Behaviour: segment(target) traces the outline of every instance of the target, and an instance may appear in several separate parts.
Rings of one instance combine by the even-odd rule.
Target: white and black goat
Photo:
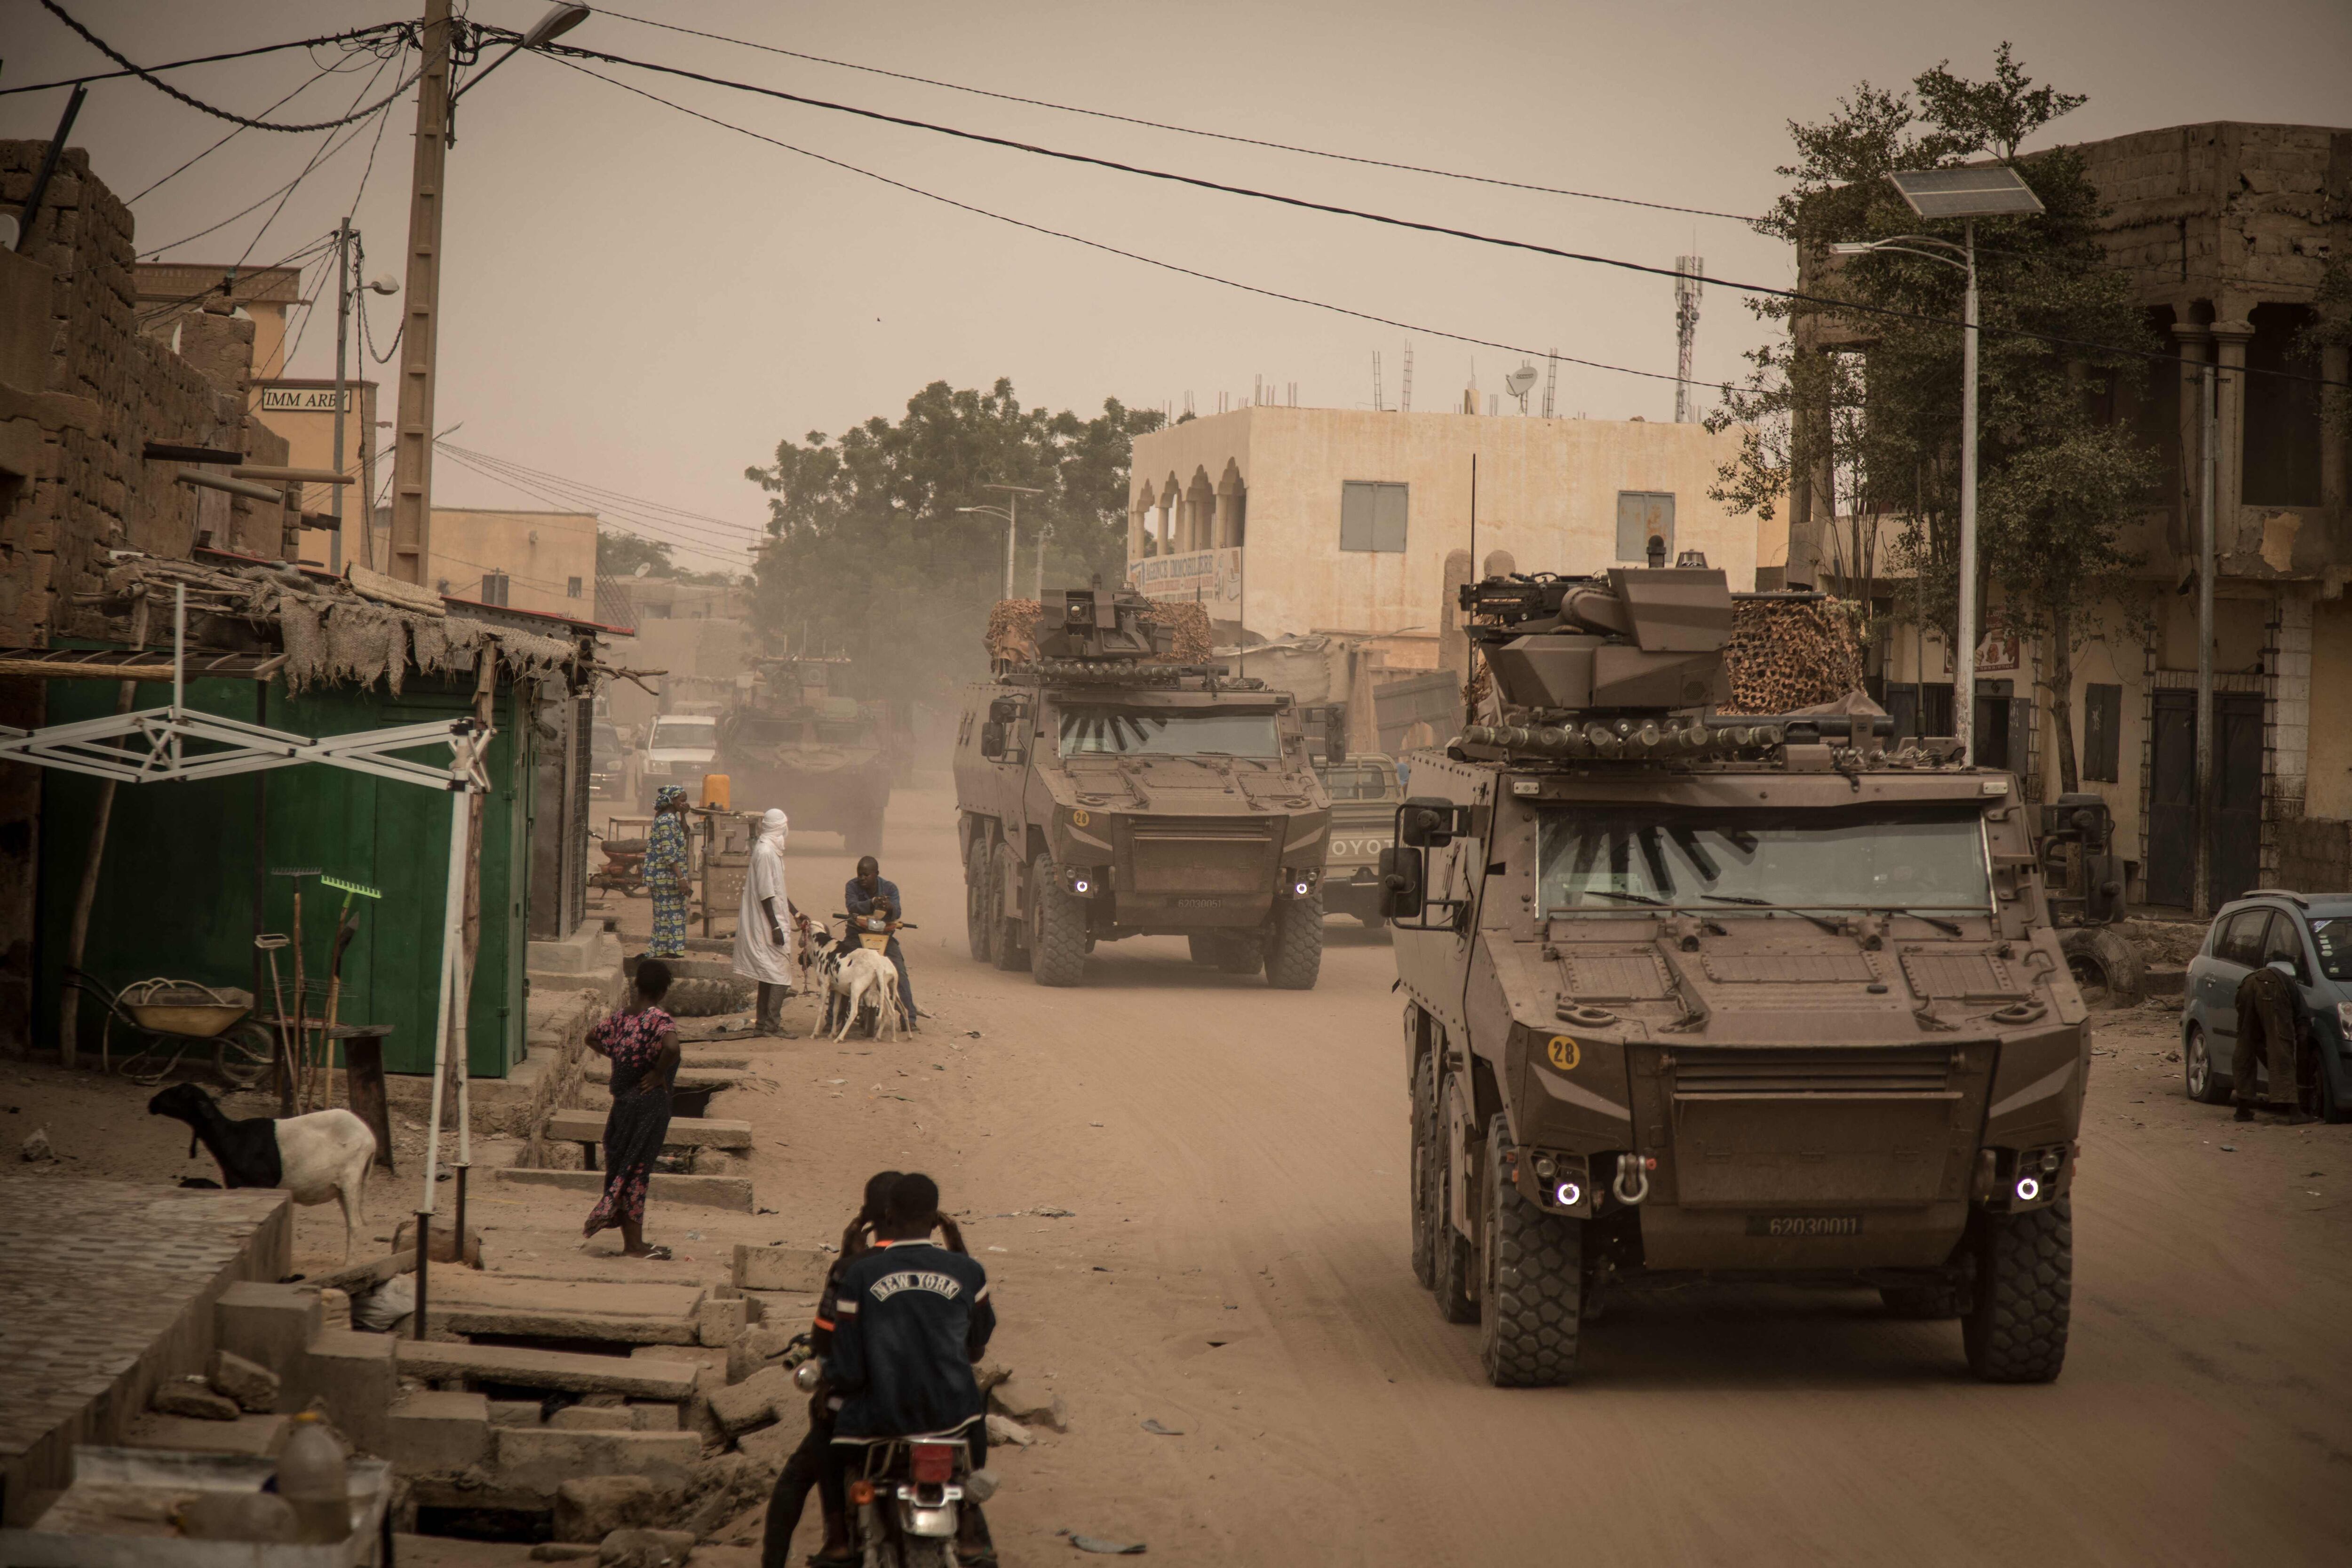
[[[811,946],[816,954],[815,966],[825,1005],[820,1034],[839,1025],[834,1037],[841,1041],[869,1004],[877,1009],[871,1037],[877,1037],[886,1026],[894,1040],[898,1038],[900,1013],[898,976],[895,966],[884,952],[837,938],[822,929],[811,932]]]
[[[364,1221],[364,1187],[376,1151],[375,1136],[362,1119],[348,1110],[333,1109],[287,1119],[229,1119],[208,1092],[194,1084],[181,1083],[163,1089],[150,1100],[149,1113],[181,1120],[191,1126],[190,1158],[200,1141],[216,1161],[227,1188],[283,1188],[298,1205],[311,1205],[340,1200],[346,1223],[344,1259],[348,1261],[356,1227]]]

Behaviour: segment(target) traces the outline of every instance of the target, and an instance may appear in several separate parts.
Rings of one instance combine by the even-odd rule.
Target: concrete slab
[[[387,1457],[400,1474],[459,1471],[488,1460],[492,1451],[489,1402],[478,1393],[421,1391],[409,1394],[392,1408],[387,1423]]]
[[[721,1119],[672,1117],[664,1140],[667,1147],[750,1148],[754,1139],[750,1121]],[[545,1125],[545,1136],[552,1142],[602,1144],[606,1119],[606,1113],[582,1110],[560,1110],[551,1114]]]
[[[739,1243],[733,1249],[733,1284],[751,1290],[810,1292],[820,1291],[834,1256],[807,1248],[755,1246]]]
[[[699,1284],[647,1282],[599,1284],[455,1270],[436,1279],[449,1281],[436,1291],[431,1328],[441,1336],[492,1334],[604,1340],[631,1344],[681,1345],[698,1343],[699,1311],[707,1289]]]
[[[226,1422],[150,1414],[134,1423],[121,1446],[174,1451],[225,1454],[251,1458],[272,1458],[281,1449],[291,1422],[285,1414],[249,1415]]]
[[[551,1497],[564,1480],[585,1475],[627,1475],[640,1477],[661,1489],[682,1489],[701,1455],[701,1440],[693,1433],[504,1427],[496,1432],[496,1470],[500,1484],[541,1491]]]
[[[677,1401],[692,1397],[697,1368],[693,1363],[635,1357],[599,1356],[509,1347],[403,1340],[397,1342],[397,1361],[401,1375],[430,1382],[486,1383],[580,1393],[612,1393],[632,1397]]]
[[[386,1452],[388,1414],[398,1396],[400,1374],[395,1359],[396,1342],[392,1335],[357,1331],[321,1330],[313,1339],[298,1372],[283,1381],[294,1408],[306,1408],[313,1399],[324,1399],[329,1417],[360,1448],[378,1455]]]
[[[738,1068],[706,1068],[682,1064],[674,1079],[675,1088],[681,1090],[709,1090],[714,1092],[736,1087],[751,1077],[748,1070]],[[603,1085],[610,1083],[612,1064],[604,1058],[595,1057],[585,1064],[583,1074],[587,1082]]]
[[[750,1213],[755,1208],[751,1181],[746,1177],[683,1175],[656,1173],[649,1178],[649,1198],[656,1202],[700,1205]],[[592,1195],[604,1190],[604,1173],[529,1169],[505,1169],[495,1173],[502,1184],[558,1188]]]
[[[215,1346],[278,1373],[281,1381],[280,1410],[299,1410],[302,1405],[288,1402],[285,1384],[298,1373],[311,1341],[322,1327],[320,1297],[301,1284],[252,1281],[235,1284],[223,1292],[214,1308]]]

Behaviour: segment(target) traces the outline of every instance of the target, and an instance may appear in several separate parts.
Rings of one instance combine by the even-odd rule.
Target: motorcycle
[[[855,1449],[845,1467],[852,1548],[858,1552],[864,1568],[956,1568],[955,1543],[961,1525],[961,1504],[983,1504],[999,1488],[1000,1479],[992,1469],[971,1468],[970,1423],[950,1431],[892,1437],[834,1439],[836,1448]],[[796,1387],[813,1393],[823,1383],[824,1362],[812,1358],[798,1363],[793,1374]]]

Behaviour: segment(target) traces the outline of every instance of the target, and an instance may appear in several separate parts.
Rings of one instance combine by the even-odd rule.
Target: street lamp
[[[963,514],[983,514],[1003,518],[1007,525],[1005,564],[1003,597],[1009,601],[1014,596],[1015,538],[1017,528],[1017,498],[1019,494],[1043,494],[1040,489],[1003,484],[990,484],[978,487],[1009,493],[1007,507],[982,506],[958,507],[957,511]]]
[[[1973,219],[1983,216],[2034,215],[2046,209],[2014,169],[2000,164],[1949,169],[1893,172],[1887,176],[1914,212],[1922,217],[1964,219],[1964,242],[1958,245],[1933,237],[1900,236],[1879,241],[1832,245],[1831,253],[1843,257],[1893,250],[1958,267],[1966,276],[1963,325],[1962,462],[1954,662],[1953,729],[1963,755],[1972,761],[1976,639],[1979,294],[1973,242]]]
[[[1044,525],[1037,542],[1033,596],[1042,602],[1043,575],[1047,546],[1054,535],[1055,531],[1053,524],[1049,522]]]

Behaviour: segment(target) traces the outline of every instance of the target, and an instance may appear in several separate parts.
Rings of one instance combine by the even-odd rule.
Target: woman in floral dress
[[[677,958],[685,957],[689,881],[688,840],[685,820],[686,793],[682,785],[660,785],[656,795],[656,817],[649,833],[643,870],[653,905],[652,937],[646,954],[652,957]]]
[[[672,1111],[672,1089],[680,1055],[673,1017],[658,1005],[672,983],[667,964],[648,957],[638,963],[627,1007],[593,1026],[586,1039],[590,1048],[612,1060],[610,1109],[603,1145],[605,1180],[603,1194],[583,1227],[584,1237],[614,1226],[621,1229],[625,1255],[647,1258],[669,1258],[669,1248],[645,1243],[643,1226],[649,1174],[663,1148]]]

